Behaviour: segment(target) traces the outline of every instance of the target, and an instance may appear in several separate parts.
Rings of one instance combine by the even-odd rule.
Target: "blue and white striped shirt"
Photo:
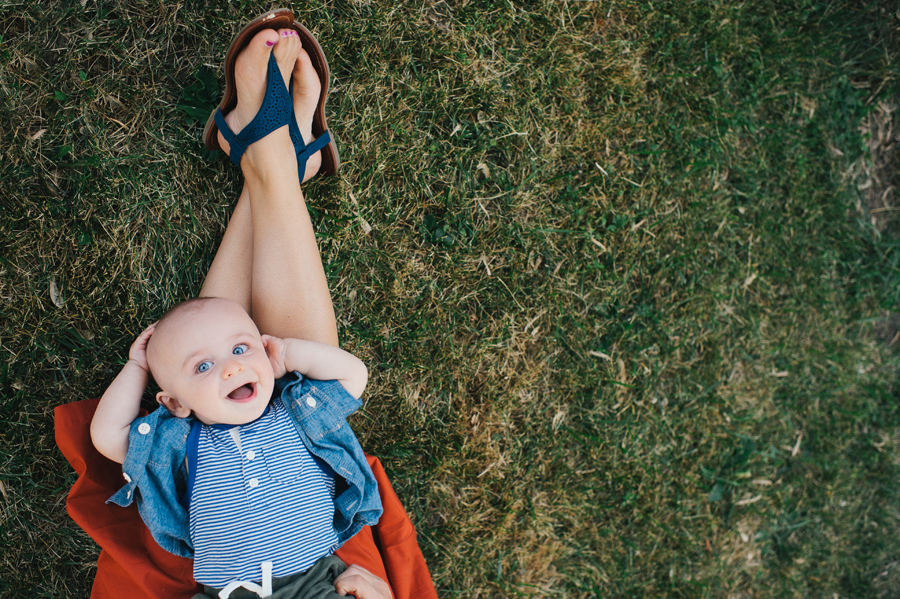
[[[318,559],[334,552],[338,542],[333,523],[334,511],[334,481],[321,470],[300,438],[286,409],[273,402],[264,415],[252,422],[241,426],[201,425],[199,432],[196,463],[189,457],[189,464],[193,464],[189,499],[190,535],[195,550],[194,579],[200,583],[220,588],[235,580],[260,580],[262,561],[274,562],[273,577],[279,578],[307,570]]]

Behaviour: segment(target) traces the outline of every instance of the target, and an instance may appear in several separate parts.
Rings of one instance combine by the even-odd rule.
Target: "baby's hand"
[[[287,373],[285,364],[286,346],[284,339],[268,335],[262,335],[262,341],[272,366],[274,373],[276,379],[283,377]]]
[[[132,344],[129,351],[129,361],[134,362],[144,370],[149,373],[149,368],[147,358],[147,345],[151,336],[155,330],[156,321],[142,332]]]
[[[345,596],[351,594],[360,599],[392,599],[393,595],[389,585],[379,577],[358,565],[352,564],[340,575],[334,581],[335,588],[338,595]]]

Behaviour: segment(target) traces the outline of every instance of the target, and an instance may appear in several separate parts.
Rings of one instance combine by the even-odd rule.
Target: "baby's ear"
[[[174,417],[185,418],[191,415],[191,410],[186,407],[174,397],[169,395],[165,391],[161,391],[156,394],[157,402],[162,406],[164,406]]]

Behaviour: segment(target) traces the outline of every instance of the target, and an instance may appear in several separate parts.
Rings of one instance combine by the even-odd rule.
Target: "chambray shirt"
[[[277,380],[272,402],[279,402],[286,408],[303,442],[324,469],[336,476],[334,526],[340,546],[366,526],[376,524],[382,512],[376,481],[360,445],[345,418],[361,407],[361,401],[353,397],[336,381],[319,381],[306,378],[297,371]],[[193,558],[194,552],[190,537],[188,512],[181,501],[187,487],[186,451],[193,418],[175,418],[165,408],[161,408],[133,422],[129,436],[129,449],[122,467],[126,484],[106,501],[125,507],[136,499],[140,515],[158,544],[164,549],[178,556]]]

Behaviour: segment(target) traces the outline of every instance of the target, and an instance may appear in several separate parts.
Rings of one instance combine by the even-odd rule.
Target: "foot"
[[[274,54],[275,59],[284,80],[289,81],[302,46],[299,36],[291,29],[267,29],[256,34],[245,49],[241,51],[235,62],[235,83],[238,101],[234,110],[223,117],[233,132],[238,133],[252,121],[262,105],[265,93],[267,68],[270,54]],[[251,150],[262,144],[271,137],[275,138],[284,137],[290,143],[286,125],[276,130],[249,148],[242,159],[242,167],[247,157],[254,154]],[[228,153],[230,148],[223,135],[219,131],[218,140],[223,150]]]
[[[314,139],[312,132],[312,122],[318,104],[322,86],[319,76],[312,64],[311,60],[305,49],[301,49],[293,66],[292,78],[294,107],[296,119],[305,144],[309,145]],[[308,158],[302,182],[309,180],[319,171],[322,161],[321,150]]]

